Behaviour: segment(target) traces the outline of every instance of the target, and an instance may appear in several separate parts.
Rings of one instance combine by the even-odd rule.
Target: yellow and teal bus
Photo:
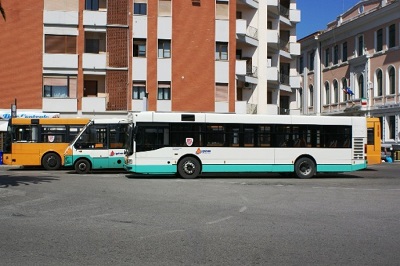
[[[66,167],[73,166],[76,172],[80,174],[84,174],[88,173],[93,169],[123,169],[125,145],[128,136],[127,134],[128,120],[115,118],[109,119],[93,119],[87,123],[82,130],[70,144],[64,152],[64,164]]]
[[[288,173],[293,173],[300,178],[311,178],[318,172],[345,172],[354,171],[366,168],[365,147],[367,140],[366,117],[322,116],[249,115],[201,113],[170,113],[142,112],[133,114],[129,130],[130,135],[125,163],[125,169],[134,173],[149,174],[177,174],[183,178],[195,178],[204,173],[263,173],[267,172]]]

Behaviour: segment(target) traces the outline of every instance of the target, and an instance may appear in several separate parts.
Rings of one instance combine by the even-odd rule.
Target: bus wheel
[[[200,163],[196,158],[192,157],[189,156],[182,159],[178,164],[178,173],[182,178],[189,179],[193,179],[197,178],[200,173],[201,168]]]
[[[303,179],[310,178],[315,175],[316,171],[316,166],[314,162],[314,161],[309,158],[305,157],[301,157],[301,158],[297,160],[294,167],[295,169],[296,176]]]
[[[47,170],[56,170],[60,168],[61,166],[61,160],[59,156],[55,153],[46,153],[42,158],[42,166]]]
[[[75,164],[75,171],[79,174],[84,174],[88,173],[91,169],[91,166],[89,161],[85,159],[79,159]]]

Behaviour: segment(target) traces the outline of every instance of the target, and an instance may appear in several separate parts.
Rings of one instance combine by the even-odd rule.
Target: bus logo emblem
[[[186,138],[186,145],[188,146],[192,146],[193,144],[193,138]]]

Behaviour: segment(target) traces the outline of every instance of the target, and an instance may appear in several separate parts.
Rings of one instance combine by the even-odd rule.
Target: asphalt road
[[[207,176],[194,180],[185,180],[174,177],[161,177],[133,176],[123,172],[98,172],[86,175],[77,175],[67,170],[53,171],[0,167],[0,265],[400,265],[400,163],[378,165],[352,174],[322,175],[306,180],[282,177],[272,174],[261,175]]]

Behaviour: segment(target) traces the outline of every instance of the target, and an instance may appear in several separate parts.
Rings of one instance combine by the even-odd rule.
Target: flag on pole
[[[354,95],[354,94],[350,88],[348,86],[345,90],[345,92],[349,95]]]

